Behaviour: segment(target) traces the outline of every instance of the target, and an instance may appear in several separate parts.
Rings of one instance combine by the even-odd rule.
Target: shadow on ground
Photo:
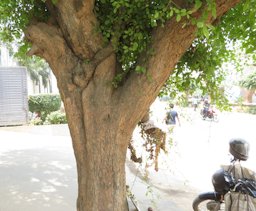
[[[70,161],[70,154],[53,149],[49,149],[37,148],[39,149],[12,150],[0,153],[0,185],[1,187],[0,192],[1,198],[0,211],[18,211],[16,210],[24,211],[43,211],[47,210],[51,211],[74,211],[76,206],[75,203],[77,195],[77,182],[75,161]]]

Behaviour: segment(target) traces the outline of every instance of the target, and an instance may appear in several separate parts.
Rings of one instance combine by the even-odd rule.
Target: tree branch
[[[43,58],[48,62],[50,66],[57,78],[63,78],[58,81],[69,81],[65,86],[69,90],[73,90],[77,87],[84,89],[88,84],[97,69],[97,66],[104,60],[114,53],[114,50],[111,44],[108,45],[94,53],[94,56],[90,59],[81,59],[76,56],[66,43],[62,33],[57,27],[53,25],[49,25],[45,23],[33,23],[33,25],[29,26],[25,34],[26,38],[33,44],[32,47],[28,53],[28,55],[37,55]],[[108,72],[110,71],[104,69],[104,68],[100,68],[101,74],[104,70]],[[112,72],[114,73],[114,68]]]
[[[66,70],[67,74],[75,64],[69,60],[70,56],[75,60],[71,50],[67,46],[65,41],[60,31],[54,26],[43,23],[34,24],[29,26],[25,32],[25,36],[28,41],[32,43],[32,47],[28,54],[31,55],[37,55],[45,59],[49,64],[52,68],[53,71],[56,76],[60,75],[59,71],[63,72]]]
[[[56,3],[57,13],[56,18],[64,36],[66,41],[69,45],[73,52],[80,58],[84,59],[88,59],[92,58],[97,51],[102,48],[103,40],[101,34],[97,32],[98,24],[96,17],[93,11],[94,7],[94,0],[68,0],[70,1],[63,0],[59,0],[57,4]]]
[[[155,54],[149,58],[146,63],[140,63],[139,65],[146,67],[147,73],[142,75],[132,73],[130,77],[126,82],[124,86],[120,88],[120,96],[122,104],[121,109],[128,112],[127,106],[128,107],[140,108],[141,112],[140,114],[135,112],[131,113],[126,113],[125,121],[133,121],[134,118],[137,122],[143,117],[143,111],[148,108],[158,95],[161,88],[172,72],[174,70],[175,66],[181,57],[189,47],[195,38],[197,29],[196,26],[190,25],[183,27],[187,20],[182,20],[177,23],[174,17],[173,19],[167,22],[164,27],[158,27],[153,34],[153,39],[151,47]],[[239,0],[216,0],[217,18],[220,17],[239,2]],[[208,22],[213,22],[214,18],[209,14]]]

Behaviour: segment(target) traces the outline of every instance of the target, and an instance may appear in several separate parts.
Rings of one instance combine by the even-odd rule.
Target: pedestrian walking
[[[171,103],[170,105],[170,109],[167,113],[166,116],[165,121],[167,125],[176,125],[177,122],[180,127],[180,121],[178,112],[174,109],[174,104]]]

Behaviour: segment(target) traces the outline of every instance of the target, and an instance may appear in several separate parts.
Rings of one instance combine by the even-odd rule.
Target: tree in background
[[[239,82],[240,86],[241,86],[247,89],[248,90],[248,94],[246,96],[246,102],[251,103],[252,103],[252,98],[255,93],[256,87],[256,72],[255,70],[245,78]]]
[[[134,128],[144,115],[166,81],[173,72],[180,76],[180,80],[176,80],[177,87],[183,89],[191,86],[190,81],[200,83],[214,94],[214,90],[218,85],[217,81],[223,77],[218,67],[228,58],[232,58],[232,51],[226,48],[228,40],[244,39],[244,47],[255,49],[255,42],[251,42],[255,31],[249,28],[255,24],[255,0],[245,1],[229,12],[221,21],[222,16],[231,8],[241,1],[237,0],[218,0],[214,1],[188,0],[161,0],[157,1],[151,0],[68,0],[0,0],[0,16],[1,38],[10,41],[17,39],[22,42],[23,34],[26,42],[22,50],[27,46],[29,50],[28,55],[36,55],[46,60],[57,79],[58,86],[66,112],[77,164],[78,178],[78,189],[77,210],[81,211],[90,210],[128,210],[126,199],[125,166],[126,153]]]
[[[49,88],[49,92],[51,92],[50,79],[50,72],[49,65],[43,60],[38,57],[32,56],[34,57],[27,57],[22,50],[19,52],[15,52],[16,46],[17,46],[15,42],[13,43],[5,43],[5,45],[4,45],[8,51],[10,59],[8,59],[14,61],[17,63],[22,66],[25,66],[33,83],[33,86],[38,85],[39,87],[39,93],[41,93],[41,91],[44,87],[44,89]],[[7,65],[9,64],[4,64]]]
[[[15,56],[21,66],[25,66],[33,83],[33,86],[38,85],[39,89],[39,93],[41,93],[43,88],[45,89],[49,87],[49,92],[51,92],[50,72],[51,71],[48,64],[43,60],[38,57],[32,56],[34,57],[23,57],[25,56],[20,57],[19,54],[15,54],[17,55]]]

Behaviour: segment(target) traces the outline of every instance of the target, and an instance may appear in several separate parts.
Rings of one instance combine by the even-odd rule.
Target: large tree
[[[204,1],[198,0],[58,0],[0,0],[0,16],[2,35],[2,39],[20,38],[24,35],[25,41],[30,44],[29,55],[37,55],[47,61],[57,79],[58,87],[65,106],[77,164],[78,180],[78,189],[77,210],[81,211],[94,210],[128,210],[126,199],[125,164],[127,148],[131,138],[133,130],[157,96],[161,88],[175,68],[179,61],[183,58],[183,64],[190,65],[184,60],[200,49],[204,48],[209,50],[200,52],[202,56],[211,52],[217,46],[205,44],[211,35],[211,24],[215,25],[219,23],[222,16],[240,0],[208,0]],[[199,72],[207,78],[209,70],[199,68]],[[206,37],[198,39],[192,44],[200,31]],[[200,66],[203,62],[198,59]],[[206,62],[212,63],[209,58]],[[211,61],[216,61],[214,56]],[[218,33],[219,37],[224,33]]]

